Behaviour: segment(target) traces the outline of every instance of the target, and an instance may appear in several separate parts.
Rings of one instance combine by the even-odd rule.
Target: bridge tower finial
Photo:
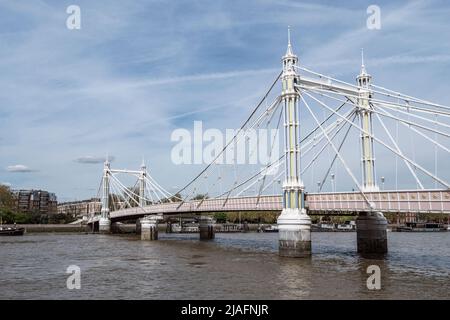
[[[286,54],[285,56],[288,57],[293,57],[296,55],[293,52],[291,41],[291,37],[290,26],[288,26],[288,44]]]
[[[361,76],[366,75],[367,75],[367,73],[364,60],[364,48],[361,48],[361,70],[360,74]]]
[[[288,44],[290,47],[291,43],[290,30],[290,26],[288,26]]]

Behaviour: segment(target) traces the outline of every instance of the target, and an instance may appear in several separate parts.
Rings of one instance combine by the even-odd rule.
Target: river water
[[[160,233],[160,240],[151,242],[143,241],[136,235],[59,234],[38,233],[27,234],[22,237],[0,237],[0,299],[241,299],[420,299],[450,299],[450,232],[442,233],[389,233],[389,254],[382,260],[363,259],[356,252],[356,233],[312,233],[313,253],[311,259],[280,258],[277,254],[277,234],[254,233],[217,234],[214,241],[198,241],[198,234],[185,235]],[[381,270],[381,290],[367,290],[366,281],[369,276],[366,272],[368,265],[378,265]],[[67,267],[75,264],[81,268],[81,289],[67,290]]]

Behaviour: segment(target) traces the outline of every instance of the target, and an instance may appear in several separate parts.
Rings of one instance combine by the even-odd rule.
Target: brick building
[[[16,208],[18,212],[26,213],[47,214],[57,214],[57,198],[55,194],[47,191],[39,190],[14,190],[13,194],[15,201]]]

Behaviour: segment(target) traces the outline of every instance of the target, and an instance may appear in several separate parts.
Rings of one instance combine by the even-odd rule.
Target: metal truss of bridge
[[[279,251],[281,256],[302,257],[311,255],[310,215],[356,215],[358,253],[387,253],[386,220],[382,212],[433,213],[450,214],[450,185],[448,181],[449,165],[450,107],[420,99],[375,85],[365,66],[363,54],[361,69],[354,85],[311,70],[302,66],[293,51],[289,32],[287,52],[282,58],[282,69],[268,90],[236,133],[214,157],[207,166],[174,195],[168,192],[149,175],[144,164],[136,171],[111,169],[109,162],[105,162],[102,183],[102,209],[100,215],[90,217],[89,223],[98,223],[100,231],[109,232],[112,222],[141,218],[143,239],[157,239],[157,216],[187,213],[196,213],[204,215],[200,222],[200,237],[207,240],[214,237],[211,218],[207,218],[207,213],[238,211],[270,211],[281,212],[278,219],[279,235]],[[237,165],[223,165],[223,159],[230,156],[236,164],[238,144],[245,145],[256,128],[276,129],[276,135],[270,138],[269,161],[263,166],[248,166],[244,169]],[[375,146],[378,154],[383,154],[384,167],[390,168],[389,178],[395,180],[395,190],[384,190],[384,177],[381,178],[382,188],[377,184],[377,172]],[[336,191],[337,173],[349,179],[353,191]],[[134,188],[128,188],[116,177],[123,173],[133,175],[138,179]],[[277,135],[281,131],[284,137],[283,154],[274,159]],[[306,192],[305,183],[308,173],[312,178],[308,188],[315,188],[316,180],[314,174],[319,175],[316,192]],[[402,177],[409,175],[408,190],[400,190],[399,171]],[[360,175],[355,174],[354,162],[360,162]],[[281,91],[278,95],[274,90],[276,84],[281,82]],[[254,157],[257,151],[249,149],[248,157]],[[437,171],[441,163],[442,175]],[[330,182],[332,189],[325,192]],[[198,193],[201,199],[193,200]],[[428,163],[434,159],[433,168]]]

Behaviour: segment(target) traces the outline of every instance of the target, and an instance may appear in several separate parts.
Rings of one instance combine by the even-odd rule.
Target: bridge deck
[[[211,199],[190,201],[182,204],[178,203],[167,203],[150,205],[144,208],[130,208],[110,212],[111,220],[116,221],[153,214],[167,214],[214,212],[245,211],[282,211],[282,196],[275,196],[261,196],[258,203],[258,197],[244,197],[224,199]],[[441,213],[450,214],[450,190],[414,190],[412,191],[385,191],[366,193],[370,201],[374,203],[377,210],[384,212],[425,213]],[[311,214],[353,214],[368,210],[368,206],[359,192],[343,192],[341,193],[324,193],[316,194],[312,193],[306,195],[306,206]]]
[[[368,198],[370,202],[374,203],[376,209],[383,212],[397,212],[420,213],[450,213],[450,190],[415,190],[411,191],[386,191],[367,193]],[[348,193],[342,193],[316,194],[309,194],[306,199],[308,204],[309,210],[316,211],[363,211],[367,209],[367,205],[361,194],[352,192]]]

